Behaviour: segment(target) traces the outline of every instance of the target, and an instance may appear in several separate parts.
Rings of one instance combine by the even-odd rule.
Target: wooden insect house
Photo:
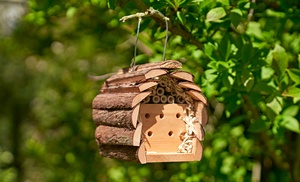
[[[96,141],[99,147],[100,155],[112,158],[139,162],[143,164],[155,162],[168,162],[197,161],[201,160],[203,150],[201,143],[204,138],[204,132],[203,127],[207,122],[208,118],[207,109],[207,100],[201,92],[201,88],[195,84],[193,75],[187,72],[178,70],[182,67],[181,62],[169,60],[156,63],[150,63],[134,66],[132,70],[128,69],[122,69],[106,80],[102,87],[100,93],[93,99],[93,120],[97,126],[95,134]]]

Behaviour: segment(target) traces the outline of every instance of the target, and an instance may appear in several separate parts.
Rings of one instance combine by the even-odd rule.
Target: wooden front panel
[[[139,115],[142,123],[143,141],[145,144],[147,154],[154,153],[152,154],[159,153],[177,153],[178,147],[182,142],[180,134],[185,131],[185,122],[181,119],[184,115],[184,109],[188,106],[185,104],[141,104],[140,109],[140,113]]]

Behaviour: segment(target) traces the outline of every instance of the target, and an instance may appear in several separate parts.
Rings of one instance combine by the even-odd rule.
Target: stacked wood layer
[[[128,69],[122,69],[105,81],[101,88],[100,93],[93,99],[93,120],[97,126],[95,136],[101,156],[143,163],[152,162],[163,162],[200,160],[202,155],[202,147],[199,141],[204,139],[204,133],[203,126],[207,123],[208,117],[206,106],[207,106],[207,99],[202,95],[201,90],[194,82],[194,77],[190,73],[178,70],[182,66],[180,62],[168,60],[163,62],[143,64],[135,66],[132,70]],[[173,145],[165,145],[170,139],[176,141],[174,145],[178,146],[179,139],[179,135],[183,135],[186,127],[184,121],[182,120],[185,110],[188,106],[192,106],[197,122],[192,123],[195,129],[194,139],[192,141],[193,148],[191,153],[183,153],[177,152]],[[173,92],[162,85],[162,79],[170,79],[179,91]],[[164,117],[163,127],[159,127],[158,117]],[[167,135],[156,135],[156,133],[161,134],[167,131]],[[155,130],[155,123],[157,123],[157,127]],[[168,121],[173,120],[173,123]],[[163,130],[158,128],[164,128]]]

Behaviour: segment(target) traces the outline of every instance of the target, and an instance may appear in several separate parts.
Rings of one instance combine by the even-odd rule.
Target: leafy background
[[[188,181],[300,181],[300,130],[299,126],[300,74],[300,2],[291,0],[165,0],[126,0],[73,0],[67,1],[30,0],[26,1],[0,1],[0,70],[0,125],[0,181]],[[184,69],[194,74],[196,83],[202,88],[210,103],[210,113],[209,124],[205,127],[206,135],[203,157],[200,162],[178,163],[159,163],[142,165],[100,157],[94,138],[95,127],[91,117],[91,101],[99,91],[102,81],[94,81],[89,77],[113,72],[130,64],[133,53],[137,20],[130,20],[125,23],[118,22],[122,16],[144,11],[150,7],[155,8],[170,18],[170,28],[166,58],[183,62]],[[158,19],[144,18],[142,22],[137,60],[138,64],[160,61],[162,57],[165,33],[164,21]]]

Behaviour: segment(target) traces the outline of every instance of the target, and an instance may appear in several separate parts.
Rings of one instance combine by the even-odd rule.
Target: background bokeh
[[[70,0],[66,1],[36,0],[0,0],[0,181],[6,182],[15,181],[68,181],[72,182],[91,181],[227,181],[300,181],[300,130],[299,126],[300,74],[300,2],[291,0],[161,0]],[[144,165],[104,158],[99,155],[94,136],[95,125],[92,120],[91,102],[99,92],[103,80],[94,81],[92,77],[114,72],[120,68],[129,66],[133,56],[137,20],[133,19],[123,23],[118,20],[123,16],[143,11],[152,6],[170,18],[169,40],[166,58],[181,61],[185,70],[194,74],[196,83],[202,88],[210,103],[210,113],[209,124],[205,126],[206,134],[203,157],[200,162],[178,163],[157,163]],[[138,49],[137,64],[161,61],[165,34],[164,21],[145,17],[142,22]]]

